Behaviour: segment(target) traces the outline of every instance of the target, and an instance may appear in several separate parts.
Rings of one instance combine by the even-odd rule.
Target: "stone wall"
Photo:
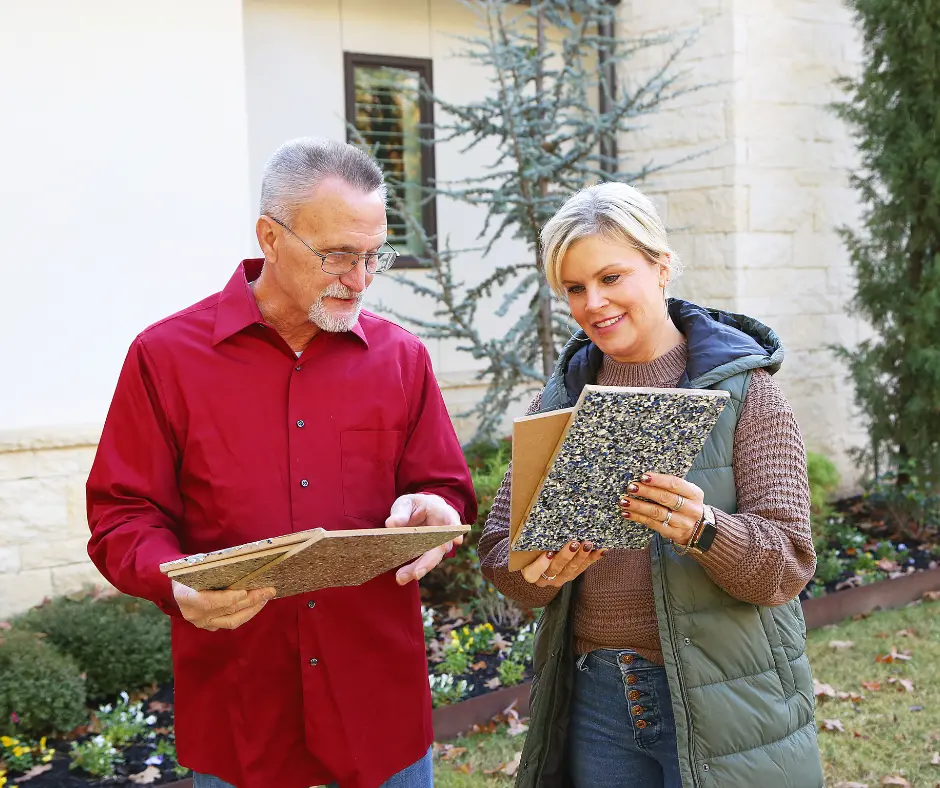
[[[661,162],[694,157],[650,178],[646,186],[662,209],[675,246],[688,264],[675,293],[703,304],[746,313],[774,327],[788,352],[779,380],[796,413],[809,447],[833,457],[842,471],[844,491],[855,487],[859,478],[847,452],[865,438],[854,413],[852,386],[826,345],[858,343],[866,328],[844,312],[853,287],[848,257],[835,228],[857,221],[857,205],[846,178],[854,163],[854,148],[844,127],[827,106],[839,97],[834,78],[855,73],[859,62],[859,46],[850,14],[839,0],[679,0],[668,4],[637,1],[621,6],[621,27],[628,36],[683,28],[700,32],[681,62],[690,67],[684,85],[710,85],[681,97],[670,110],[652,118],[642,131],[625,136],[620,142],[621,154]],[[647,53],[624,78],[638,80],[659,62],[655,53]]]
[[[91,465],[100,430],[88,429],[34,431],[0,434],[0,620],[54,595],[65,594],[80,590],[84,584],[108,585],[87,557],[88,528],[86,523],[84,485]]]

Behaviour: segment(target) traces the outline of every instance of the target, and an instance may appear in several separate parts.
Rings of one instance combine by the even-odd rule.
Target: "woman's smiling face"
[[[576,240],[566,251],[560,267],[560,279],[567,297],[572,316],[595,344],[605,353],[618,361],[641,363],[654,359],[662,336],[663,327],[670,324],[664,318],[664,288],[668,278],[666,267],[651,262],[642,252],[630,246],[593,235]]]

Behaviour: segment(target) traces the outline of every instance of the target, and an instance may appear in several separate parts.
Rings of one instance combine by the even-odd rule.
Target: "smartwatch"
[[[708,551],[711,547],[717,534],[717,527],[714,512],[710,506],[704,504],[701,525],[693,544],[689,545],[689,550],[693,552],[702,553]]]

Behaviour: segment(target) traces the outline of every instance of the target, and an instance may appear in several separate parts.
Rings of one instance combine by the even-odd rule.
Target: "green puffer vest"
[[[799,599],[773,609],[738,601],[715,585],[693,558],[679,555],[657,534],[652,545],[652,576],[661,643],[677,726],[678,751],[683,788],[819,788],[824,785],[816,735],[813,682],[805,650],[806,630]],[[687,338],[690,359],[680,387],[725,389],[732,396],[687,478],[704,490],[706,502],[730,514],[737,511],[732,461],[733,435],[754,368],[778,371],[784,352],[774,332],[751,318],[709,310],[675,299],[669,301],[670,316]],[[552,788],[569,785],[564,752],[575,667],[572,630],[575,589],[568,583],[544,610],[535,637],[535,671],[530,700],[530,726],[516,782],[517,788]],[[558,366],[542,394],[542,412],[572,406],[584,385],[595,382],[603,354],[580,332],[563,350]]]

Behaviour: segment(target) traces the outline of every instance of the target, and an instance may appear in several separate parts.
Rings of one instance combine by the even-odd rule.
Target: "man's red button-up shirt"
[[[183,620],[159,564],[182,556],[315,527],[338,529],[381,527],[396,496],[419,491],[441,495],[470,523],[477,510],[468,471],[423,345],[402,328],[364,311],[352,332],[317,334],[299,358],[263,319],[247,283],[259,275],[261,260],[244,261],[223,291],[147,329],[133,342],[120,377],[87,486],[91,557],[104,575],[122,591],[151,600],[171,615],[176,699],[176,733],[181,763],[244,788],[302,788],[335,780],[344,788],[373,788],[423,756],[432,741],[430,694],[417,584],[399,587],[391,571],[359,587],[328,589],[269,602],[258,616],[234,631],[204,631]]]

